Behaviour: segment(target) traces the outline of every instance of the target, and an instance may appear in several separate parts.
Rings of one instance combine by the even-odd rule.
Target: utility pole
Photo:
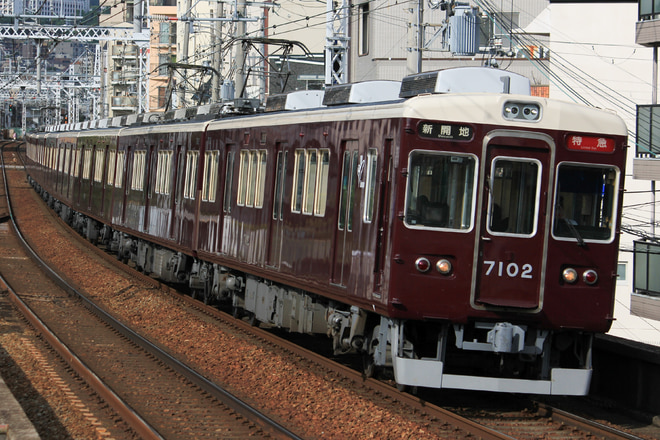
[[[241,98],[246,84],[246,77],[244,68],[245,64],[246,56],[244,49],[244,44],[241,39],[246,36],[246,22],[243,20],[246,16],[246,4],[244,0],[238,0],[236,4],[236,10],[235,12],[237,21],[236,26],[236,36],[240,41],[236,47],[236,54],[234,59],[236,76],[235,77],[235,98]]]
[[[409,25],[408,42],[407,65],[407,74],[413,74],[420,73],[422,70],[422,59],[423,37],[424,33],[423,28],[423,17],[424,7],[423,0],[418,0],[412,3],[413,6],[410,10],[413,17],[411,22]]]
[[[218,72],[222,72],[222,59],[223,61],[222,52],[222,30],[221,21],[214,21],[212,24],[212,35],[211,46],[214,50],[212,56],[212,65]],[[212,80],[212,102],[220,102],[221,98],[220,94],[221,82],[221,78],[215,73]],[[224,4],[219,1],[216,5],[215,17],[220,18],[224,18]]]
[[[193,25],[193,21],[186,20],[183,29],[183,39],[181,43],[181,51],[177,55],[177,62],[188,63],[189,47],[190,29]],[[186,77],[186,72],[184,69],[181,73],[182,77],[178,86],[178,108],[182,108],[186,106],[185,95],[187,78]],[[191,0],[184,0],[183,5],[183,18],[188,19],[191,12]]]
[[[350,5],[348,0],[326,0],[326,35],[325,58],[325,85],[344,84],[348,81],[348,45],[349,41],[348,32],[348,16]]]

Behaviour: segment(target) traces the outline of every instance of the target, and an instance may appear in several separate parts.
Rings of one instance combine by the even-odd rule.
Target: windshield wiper
[[[583,239],[578,231],[570,220],[565,217],[563,219],[568,227],[569,230],[573,236],[577,241],[578,246],[583,247],[585,247],[585,243]]]

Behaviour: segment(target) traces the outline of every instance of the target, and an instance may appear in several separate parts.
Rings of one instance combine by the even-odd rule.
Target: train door
[[[226,143],[224,149],[224,181],[222,187],[222,212],[219,221],[218,241],[215,248],[222,254],[228,254],[230,251],[231,241],[224,234],[230,235],[232,218],[232,200],[233,192],[234,170],[235,144],[231,143]]]
[[[359,206],[355,199],[357,186],[359,161],[358,140],[346,142],[343,150],[339,199],[337,228],[334,249],[334,258],[332,272],[332,283],[339,285],[345,286],[349,278],[352,261],[353,227],[354,206]]]
[[[123,226],[126,222],[126,216],[128,200],[128,197],[130,193],[132,174],[132,166],[133,162],[132,151],[132,146],[126,146],[124,158],[125,163],[124,168],[124,175],[123,179],[124,186],[122,189],[122,199],[123,201],[122,206],[121,223]]]
[[[478,263],[476,267],[476,289],[472,295],[473,307],[506,307],[533,310],[539,310],[542,306],[545,271],[548,222],[548,193],[541,188],[547,188],[552,174],[550,139],[546,143],[540,136],[536,139],[524,139],[513,137],[491,138],[487,145],[482,169],[483,189],[480,229],[478,236]]]
[[[377,236],[376,241],[376,248],[374,270],[374,274],[373,291],[380,295],[382,285],[383,269],[385,265],[385,261],[387,242],[386,231],[389,231],[389,217],[388,212],[391,184],[392,159],[391,154],[392,140],[388,138],[385,142],[383,154],[384,159],[379,178],[380,188],[378,192],[379,196],[378,207],[378,212],[376,216],[377,225],[376,232]]]
[[[283,206],[285,190],[285,183],[288,152],[288,143],[277,143],[276,147],[277,151],[274,188],[273,199],[273,208],[272,212],[268,248],[268,256],[267,265],[275,268],[279,268],[281,260],[281,255],[283,236]]]

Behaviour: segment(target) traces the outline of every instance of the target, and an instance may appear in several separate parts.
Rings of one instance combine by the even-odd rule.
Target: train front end
[[[381,342],[387,334],[396,381],[402,385],[546,394],[587,395],[592,371],[592,342],[594,333],[606,332],[612,323],[627,135],[625,124],[615,114],[577,105],[522,95],[502,94],[451,94],[419,96],[409,99],[400,150],[391,245],[388,331],[384,321],[375,329],[371,349],[376,364],[385,357]],[[519,78],[495,70],[498,82],[514,87]]]

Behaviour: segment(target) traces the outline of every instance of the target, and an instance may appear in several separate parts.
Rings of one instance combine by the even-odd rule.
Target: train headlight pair
[[[440,273],[444,275],[449,275],[452,270],[452,266],[450,261],[446,259],[440,259],[435,263],[436,270]],[[428,259],[424,257],[419,257],[415,262],[415,267],[419,272],[424,273],[431,269],[431,263]]]
[[[562,275],[563,280],[567,283],[572,284],[576,283],[578,280],[578,273],[575,269],[571,268],[567,268],[563,270]],[[584,271],[582,275],[582,279],[586,284],[590,285],[594,285],[598,280],[598,276],[597,272],[591,269],[589,269]]]
[[[536,121],[540,120],[541,114],[541,108],[539,104],[535,103],[528,103],[511,101],[507,101],[503,108],[503,118],[511,120]]]

